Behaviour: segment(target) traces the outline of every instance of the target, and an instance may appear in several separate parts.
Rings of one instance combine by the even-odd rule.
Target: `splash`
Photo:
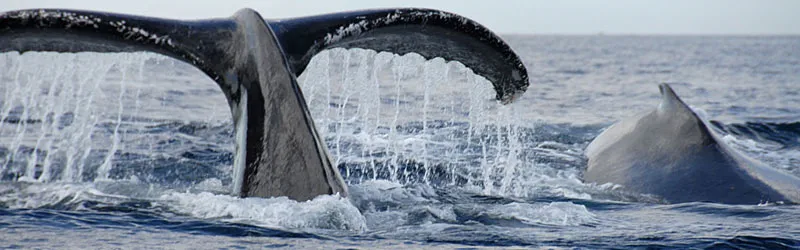
[[[319,130],[324,135],[333,159],[348,183],[355,184],[367,181],[385,180],[402,185],[419,183],[432,186],[456,186],[487,195],[526,197],[548,195],[587,198],[584,185],[577,179],[577,169],[567,167],[553,168],[553,164],[573,166],[581,161],[580,144],[565,144],[537,138],[539,130],[535,119],[525,115],[527,108],[518,104],[502,105],[495,100],[491,83],[457,62],[446,62],[440,58],[426,60],[417,54],[397,55],[357,49],[335,49],[323,52],[312,59],[305,73],[298,79]],[[144,182],[173,187],[191,187],[211,178],[221,181],[223,186],[232,186],[230,117],[225,101],[216,84],[197,70],[183,63],[158,55],[146,53],[99,54],[95,53],[64,54],[50,53],[3,53],[0,61],[2,65],[0,91],[0,175],[4,181],[43,182],[93,182],[135,178]]]
[[[137,154],[152,156],[158,155],[157,148],[165,136],[147,131],[174,121],[211,121],[229,118],[216,114],[228,114],[214,110],[201,113],[211,116],[199,119],[191,114],[198,109],[189,105],[176,103],[176,94],[182,94],[187,88],[175,84],[165,87],[165,82],[204,83],[216,87],[210,80],[196,77],[195,69],[158,55],[145,53],[128,53],[110,54],[88,53],[69,54],[51,53],[1,53],[0,62],[4,70],[0,71],[0,158],[0,179],[27,182],[80,182],[130,178],[113,167],[121,160],[116,158]],[[175,114],[172,105],[187,109],[185,113]],[[196,96],[185,99],[207,98],[203,92]],[[166,65],[169,75],[163,73]],[[203,89],[195,87],[189,90]]]
[[[414,53],[401,56],[360,49],[333,49],[321,53],[312,59],[307,70],[299,80],[316,123],[325,138],[335,163],[340,166],[344,178],[351,184],[374,180],[387,180],[404,185],[418,183],[475,187],[481,194],[527,196],[542,180],[537,176],[577,178],[577,173],[553,173],[537,163],[534,155],[548,152],[531,150],[540,142],[530,139],[536,133],[535,120],[523,118],[525,107],[513,104],[504,106],[493,99],[494,93],[491,83],[457,62],[446,62],[440,58],[428,60]],[[579,161],[579,154],[565,157]]]
[[[214,194],[206,192],[199,193],[170,193],[160,197],[161,201],[172,205],[177,211],[201,218],[222,219],[227,221],[253,224],[267,227],[292,229],[305,228],[335,229],[361,232],[367,230],[365,219],[360,213],[347,199],[336,196],[323,195],[306,202],[296,202],[285,197],[269,198],[239,198],[224,194]]]

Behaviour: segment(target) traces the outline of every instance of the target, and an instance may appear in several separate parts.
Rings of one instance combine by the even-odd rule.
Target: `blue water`
[[[736,149],[775,168],[800,177],[800,37],[650,36],[504,36],[525,63],[532,81],[527,93],[509,107],[495,103],[491,84],[458,63],[360,50],[331,50],[317,56],[299,80],[314,118],[351,192],[348,197],[322,196],[306,203],[279,198],[237,198],[230,195],[233,152],[232,126],[228,106],[214,82],[185,64],[152,53],[108,54],[0,53],[0,248],[467,248],[477,246],[612,248],[719,248],[770,249],[800,248],[800,206],[780,204],[727,205],[707,203],[664,204],[655,196],[626,192],[611,184],[600,185],[581,182],[581,172],[586,167],[585,146],[612,122],[655,107],[659,100],[658,83],[667,82]]]

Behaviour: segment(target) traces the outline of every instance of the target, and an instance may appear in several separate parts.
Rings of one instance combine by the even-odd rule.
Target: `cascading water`
[[[494,93],[491,83],[457,62],[446,62],[440,58],[428,60],[414,53],[402,56],[357,49],[347,50],[336,49],[322,52],[312,60],[307,70],[299,80],[314,118],[345,178],[351,184],[371,180],[383,179],[402,184],[417,183],[474,187],[484,194],[526,196],[537,183],[526,178],[537,174],[538,167],[531,150],[523,149],[536,142],[525,136],[534,132],[535,117],[523,117],[517,113],[526,108],[515,104],[504,106],[493,99]]]
[[[12,53],[3,54],[4,62],[8,64],[7,71],[3,71],[3,94],[0,130],[6,154],[2,159],[2,167],[3,179],[16,179],[22,181],[35,181],[44,182],[55,180],[79,182],[90,176],[98,176],[97,172],[90,173],[83,171],[89,160],[94,145],[103,146],[111,146],[102,138],[92,139],[92,134],[100,123],[106,122],[103,116],[111,114],[95,104],[95,98],[100,99],[105,98],[98,90],[113,85],[97,75],[104,76],[121,61],[115,60],[88,60],[84,57],[42,53],[33,58]],[[45,62],[64,60],[70,63],[51,65]],[[109,153],[106,159],[110,159],[113,154]]]
[[[69,54],[47,53],[5,53],[0,55],[4,70],[0,72],[2,99],[0,104],[0,172],[4,181],[13,180],[28,182],[78,182],[126,178],[138,178],[142,176],[120,174],[126,172],[115,165],[116,157],[136,155],[141,155],[152,160],[165,153],[158,148],[164,141],[164,135],[147,132],[175,122],[181,123],[193,121],[206,123],[227,118],[216,114],[227,114],[214,109],[225,101],[213,91],[214,98],[208,99],[212,104],[212,110],[197,114],[196,103],[177,103],[174,96],[192,95],[181,91],[195,91],[199,96],[186,99],[207,98],[208,93],[203,93],[204,87],[217,87],[209,80],[197,77],[199,71],[161,56],[141,53],[102,54],[92,53]],[[165,86],[163,79],[159,75],[191,86]],[[154,161],[149,164],[159,164]]]
[[[525,135],[533,132],[533,119],[524,119],[516,112],[525,108],[518,105],[501,106],[494,98],[493,85],[459,63],[439,59],[427,60],[416,54],[400,56],[372,51],[334,49],[316,56],[299,80],[316,123],[325,137],[335,163],[339,166],[347,182],[353,184],[380,179],[402,184],[421,183],[435,185],[451,185],[473,188],[484,194],[526,196],[541,178],[530,181],[531,176],[552,175],[538,170],[532,152],[523,148],[533,143]],[[168,136],[146,132],[154,127],[164,127],[171,123],[211,122],[230,126],[228,111],[216,86],[198,71],[184,64],[158,55],[143,53],[102,54],[92,53],[70,54],[42,53],[19,54],[6,52],[2,58],[3,99],[0,103],[0,149],[3,180],[38,182],[60,181],[75,182],[111,179],[148,179],[163,183],[156,174],[157,166],[134,170],[129,166],[115,164],[115,157],[142,156],[136,159],[147,165],[164,164],[159,159],[173,157],[179,162],[185,159],[179,155],[188,150],[174,144],[184,133]],[[216,162],[219,176],[206,176],[228,182],[230,178],[229,162]],[[226,138],[216,146],[230,154],[230,138]],[[217,95],[209,106],[206,96]],[[178,86],[163,84],[178,81]],[[202,181],[194,178],[188,185]]]
[[[612,122],[658,104],[657,82],[675,82],[686,101],[706,110],[712,126],[726,133],[725,141],[770,165],[798,174],[797,161],[797,88],[796,37],[717,37],[513,36],[508,39],[526,64],[534,81],[526,94],[507,107],[495,102],[493,86],[460,64],[439,59],[426,60],[415,54],[401,56],[362,50],[329,50],[315,57],[299,81],[319,131],[349,186],[349,196],[323,195],[303,203],[282,198],[231,197],[234,134],[228,105],[218,86],[202,72],[182,62],[154,54],[132,53],[110,54],[0,53],[0,248],[109,248],[189,246],[229,248],[274,247],[305,248],[390,248],[492,246],[618,248],[681,248],[734,247],[777,249],[798,246],[798,210],[796,205],[659,204],[648,196],[626,193],[612,185],[583,184],[578,177],[587,164],[582,154],[587,143]]]

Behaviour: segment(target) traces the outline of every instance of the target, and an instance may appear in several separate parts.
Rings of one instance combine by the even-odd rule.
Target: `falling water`
[[[183,80],[188,66],[159,55],[142,53],[99,54],[95,53],[64,54],[54,53],[2,53],[0,57],[0,98],[0,177],[4,180],[13,180],[29,182],[48,182],[53,181],[76,182],[110,179],[117,155],[128,153],[142,153],[154,155],[161,153],[151,149],[160,141],[141,131],[151,126],[161,124],[176,117],[174,110],[163,110],[172,104],[168,93],[180,90],[181,86],[164,86],[166,81],[159,79],[159,71],[167,67],[170,80]],[[218,113],[229,115],[222,112],[202,112],[210,117],[203,121],[220,120]],[[142,110],[142,98],[148,103],[157,103],[150,99],[158,100],[162,105],[150,105]],[[195,79],[199,71],[188,68]],[[147,113],[147,119],[138,118],[140,113]],[[209,79],[200,78],[200,86]]]
[[[524,195],[530,189],[519,183],[537,167],[525,152],[525,135],[532,133],[533,126],[522,126],[524,120],[517,115],[518,105],[503,106],[496,101],[492,84],[458,62],[447,62],[439,58],[428,60],[416,54],[398,55],[357,49],[335,49],[323,52],[312,59],[308,68],[299,80],[316,123],[326,140],[335,163],[339,165],[346,180],[351,183],[382,179],[402,184],[417,183],[474,187],[486,194]],[[1,72],[0,129],[0,172],[2,179],[35,182],[62,181],[75,182],[138,177],[111,173],[127,166],[115,166],[115,157],[132,153],[149,155],[153,165],[162,154],[170,153],[162,138],[144,133],[151,126],[173,122],[223,122],[230,128],[230,116],[222,95],[214,83],[197,70],[171,59],[148,53],[110,54],[83,53],[79,54],[34,53],[23,55],[6,53],[0,55]],[[198,102],[213,102],[203,110],[197,107]],[[230,175],[230,166],[225,166],[224,175]],[[137,118],[145,113],[149,119]],[[213,93],[215,100],[207,100]]]
[[[117,62],[106,60],[89,60],[85,57],[47,53],[38,54],[33,57],[23,56],[13,53],[5,53],[2,60],[8,65],[2,73],[4,97],[0,114],[0,129],[3,147],[7,149],[2,161],[3,180],[11,176],[21,181],[36,181],[45,182],[58,177],[66,181],[81,181],[84,166],[92,149],[90,136],[99,122],[99,108],[94,106],[98,88],[103,78],[97,75],[104,75],[112,69]],[[56,66],[47,63],[60,60],[70,62]]]
[[[495,95],[491,83],[457,62],[447,62],[439,58],[428,60],[414,53],[401,56],[358,49],[336,49],[323,52],[314,58],[299,80],[316,123],[326,137],[332,156],[343,171],[343,176],[351,183],[384,178],[397,183],[433,183],[439,185],[476,185],[486,193],[503,193],[516,192],[512,184],[522,168],[532,166],[519,159],[522,148],[518,117],[514,115],[516,106],[503,106],[493,99]]]

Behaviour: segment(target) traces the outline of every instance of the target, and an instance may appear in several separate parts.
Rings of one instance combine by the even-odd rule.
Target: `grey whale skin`
[[[671,203],[694,202],[711,202],[733,204],[758,204],[768,202],[800,203],[800,179],[790,174],[782,172],[743,155],[724,143],[675,93],[669,85],[663,83],[659,86],[662,96],[661,101],[656,109],[623,120],[609,127],[592,141],[585,151],[589,162],[584,177],[585,182],[620,184],[624,190],[656,195]]]
[[[42,9],[23,10],[0,13],[0,51],[107,52],[149,51],[165,55],[192,64],[217,82],[230,106],[235,128],[234,183],[232,193],[242,197],[266,197],[285,196],[297,200],[308,200],[323,194],[347,195],[347,189],[336,166],[332,165],[324,142],[318,134],[296,79],[302,73],[312,57],[324,49],[340,47],[369,49],[400,54],[415,52],[429,59],[436,57],[458,61],[493,83],[497,100],[507,104],[527,89],[528,83],[527,71],[519,58],[504,41],[480,24],[455,14],[429,9],[404,8],[400,9],[365,10],[279,20],[265,20],[252,9],[242,9],[229,18],[186,21],[78,10]]]

